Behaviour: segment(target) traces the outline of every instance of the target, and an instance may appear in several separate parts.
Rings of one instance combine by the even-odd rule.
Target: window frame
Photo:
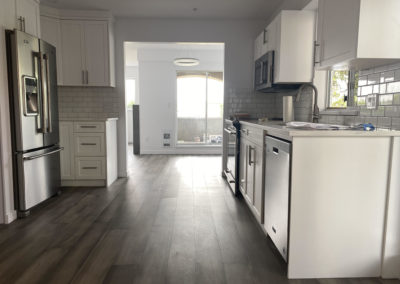
[[[179,143],[178,140],[178,93],[177,84],[178,74],[185,74],[183,73],[192,74],[199,74],[197,75],[206,74],[206,98],[205,102],[206,106],[205,127],[206,137],[208,132],[207,132],[208,104],[208,78],[210,73],[221,73],[222,75],[223,92],[222,96],[224,97],[224,71],[216,70],[217,71],[192,70],[176,70],[176,78],[175,82],[176,86],[175,107],[175,146],[178,147],[216,147],[221,148],[223,143],[215,144],[208,143],[202,142],[204,143],[198,142],[200,143],[193,142]],[[223,113],[221,119],[223,124]],[[224,99],[222,104],[224,105]],[[222,132],[221,136],[224,134]]]
[[[356,105],[355,99],[357,95],[358,86],[358,82],[356,85],[357,78],[355,77],[358,77],[358,72],[353,70],[337,70],[333,69],[335,70],[328,70],[327,75],[327,80],[326,101],[326,109],[329,110],[344,110],[353,108],[358,105]],[[331,86],[332,72],[334,72],[335,71],[347,71],[348,73],[347,91],[347,95],[346,106],[344,107],[335,107],[331,106]],[[357,84],[357,89],[356,87]]]

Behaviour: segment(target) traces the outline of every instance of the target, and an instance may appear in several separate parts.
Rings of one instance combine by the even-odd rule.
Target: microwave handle
[[[260,66],[261,64],[260,70],[261,68],[260,77],[260,84],[264,83],[263,82],[263,68],[264,62],[262,61],[260,61]]]

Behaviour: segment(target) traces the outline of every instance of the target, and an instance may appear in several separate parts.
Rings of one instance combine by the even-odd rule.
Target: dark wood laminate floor
[[[129,179],[120,179],[108,188],[72,188],[64,190],[62,195],[47,202],[34,211],[30,217],[0,228],[0,283],[272,283],[400,283],[400,281],[386,281],[379,279],[359,279],[287,280],[285,265],[259,228],[243,201],[234,198],[220,175],[221,157],[207,156],[169,156],[155,155],[130,158]]]

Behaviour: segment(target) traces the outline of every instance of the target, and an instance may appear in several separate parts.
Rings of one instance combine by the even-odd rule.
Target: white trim
[[[15,220],[17,219],[17,212],[14,210],[5,214],[4,223],[5,224],[9,224]]]
[[[185,147],[181,148],[163,149],[162,150],[158,149],[150,150],[152,149],[142,150],[141,151],[141,155],[155,154],[160,155],[160,154],[171,155],[183,155],[181,154],[188,155],[222,155],[222,147],[216,148],[209,148],[205,149],[190,147]]]

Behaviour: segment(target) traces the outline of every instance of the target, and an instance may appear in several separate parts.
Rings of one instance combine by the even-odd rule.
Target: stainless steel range
[[[235,120],[234,121],[230,120],[226,120],[224,130],[226,132],[228,139],[227,148],[225,152],[227,153],[227,163],[225,166],[224,173],[228,183],[232,191],[236,195],[240,195],[239,187],[239,183],[238,181],[239,177],[239,173],[240,141],[240,125],[239,121]]]

